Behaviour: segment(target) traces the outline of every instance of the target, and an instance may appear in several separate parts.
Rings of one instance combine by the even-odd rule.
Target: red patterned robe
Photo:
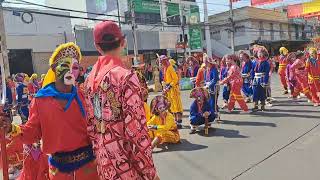
[[[108,56],[104,56],[99,58],[92,71],[85,83],[86,96],[86,100],[88,107],[88,112],[87,116],[89,125],[88,128],[89,134],[92,140],[98,166],[98,172],[100,179],[109,180],[117,179],[154,180],[156,173],[152,158],[152,152],[147,128],[143,102],[141,98],[141,91],[137,75],[132,71],[126,69],[119,58]]]

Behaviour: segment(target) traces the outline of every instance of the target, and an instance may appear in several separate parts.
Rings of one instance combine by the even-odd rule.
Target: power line
[[[53,9],[63,11],[75,12],[80,13],[95,15],[100,16],[117,17],[117,18],[119,17],[126,18],[123,16],[111,15],[103,13],[97,13],[85,11],[76,10],[63,8],[56,7],[44,5],[36,3],[34,3],[22,0],[19,0],[19,2],[22,2],[26,4],[42,7],[50,9]],[[4,2],[7,3],[13,3],[11,2]]]

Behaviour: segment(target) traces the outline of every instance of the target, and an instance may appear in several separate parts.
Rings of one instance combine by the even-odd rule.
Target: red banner
[[[268,4],[276,2],[279,2],[283,0],[251,0],[251,6],[255,6]]]
[[[297,4],[295,5],[288,5],[287,14],[288,18],[295,18],[302,17],[303,11],[303,5],[301,4]]]

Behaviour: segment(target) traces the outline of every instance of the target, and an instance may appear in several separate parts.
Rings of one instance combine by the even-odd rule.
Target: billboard
[[[117,10],[117,1],[115,0],[86,0],[87,11],[90,12],[105,14],[112,11]],[[89,14],[88,15],[89,18],[93,18],[97,17],[97,15]]]

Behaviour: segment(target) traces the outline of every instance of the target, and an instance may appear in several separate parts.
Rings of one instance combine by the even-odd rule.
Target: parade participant
[[[121,59],[122,50],[126,47],[126,40],[120,29],[116,23],[109,21],[105,21],[97,24],[94,28],[93,33],[95,46],[101,55],[86,80],[85,84],[86,100],[88,107],[87,115],[88,125],[88,131],[92,141],[98,167],[98,173],[101,179],[107,180],[116,179],[145,179],[149,180],[158,179],[152,158],[151,142],[148,133],[139,80],[135,72],[126,68]]]
[[[209,95],[209,99],[208,99],[210,107],[215,114],[213,114],[219,116],[219,108],[217,102],[219,95],[219,87],[217,83],[218,81],[219,83],[219,75],[218,70],[216,66],[216,61],[211,58],[207,57],[206,58],[205,62],[206,66],[206,71],[204,72],[205,82],[206,86],[204,86],[208,89]]]
[[[229,66],[226,64],[226,60],[227,56],[226,54],[222,59],[221,61],[220,68],[220,81],[221,81],[227,77],[228,75]],[[222,109],[226,108],[228,105],[228,103],[230,95],[230,84],[226,83],[228,84],[224,84],[223,89],[223,99],[224,103],[222,107]]]
[[[154,92],[157,92],[162,91],[162,87],[160,81],[161,83],[160,78],[160,72],[158,67],[155,67],[154,70],[153,75],[153,79],[155,86]]]
[[[189,77],[191,77],[192,78],[197,76],[199,68],[199,64],[196,58],[195,58],[191,56],[189,58],[188,56],[187,62],[189,62]]]
[[[41,80],[40,80],[39,84],[40,90],[42,88],[44,79],[45,78],[45,74],[42,74],[41,76]]]
[[[209,96],[208,92],[206,89],[202,88],[196,88],[192,90],[190,94],[190,98],[194,98],[195,99],[192,103],[190,109],[190,128],[191,126],[190,134],[194,134],[196,131],[198,126],[206,124],[205,123],[207,118],[209,128],[214,121],[215,119],[214,111],[210,106],[209,101],[208,103]]]
[[[266,98],[266,87],[268,86],[269,80],[270,65],[268,61],[268,55],[269,57],[267,50],[263,47],[259,47],[257,51],[258,61],[255,67],[254,68],[253,90],[253,98],[254,106],[253,111],[257,111],[258,110],[259,100],[261,104],[261,110],[263,111],[265,110]]]
[[[251,80],[252,60],[251,62],[250,57],[247,53],[243,52],[245,51],[240,51],[239,56],[240,59],[242,63],[242,72],[243,84],[242,91],[246,97],[246,103],[251,102],[252,91]]]
[[[17,83],[16,91],[17,93],[17,107],[18,113],[20,116],[23,124],[28,120],[29,114],[29,102],[30,104],[29,98],[29,94],[27,86],[28,82],[27,81],[28,78],[25,78],[25,75],[21,73],[15,76],[15,80]]]
[[[271,95],[271,78],[269,78],[268,86],[266,88],[266,97],[267,97],[266,101],[266,105],[270,107],[274,106],[273,105],[272,103],[273,99]],[[271,59],[273,58],[269,58],[268,61],[270,66],[269,77],[271,77],[273,72],[274,72],[275,68],[275,65],[273,60]]]
[[[204,87],[205,83],[204,73],[206,69],[205,63],[205,59],[204,57],[204,62],[200,67],[197,74],[195,84],[196,87]]]
[[[241,108],[244,112],[248,112],[248,108],[241,93],[241,89],[243,84],[243,81],[241,75],[240,68],[237,66],[233,55],[228,55],[226,58],[226,62],[228,66],[230,66],[229,70],[228,71],[228,76],[221,81],[220,82],[219,84],[221,85],[229,83],[230,85],[230,100],[228,104],[228,109],[230,113],[234,108],[235,104],[237,101]]]
[[[158,144],[167,143],[176,143],[180,142],[180,136],[175,122],[174,117],[168,110],[170,107],[170,103],[168,99],[164,96],[156,96],[151,102],[151,110],[152,114],[154,114],[149,122],[147,123],[149,131],[149,136],[152,140],[152,148],[156,147]]]
[[[288,94],[288,88],[286,78],[286,74],[287,60],[287,56],[289,52],[285,47],[281,47],[279,50],[280,54],[279,61],[279,68],[278,73],[280,77],[280,80],[284,90],[283,93],[284,94]]]
[[[163,68],[164,76],[164,80],[163,84],[164,84],[163,92],[170,102],[171,103],[170,112],[174,114],[176,123],[177,123],[178,128],[182,128],[182,114],[183,110],[180,92],[178,77],[172,66],[169,62],[169,60],[165,55],[161,55],[159,59],[159,62]]]
[[[32,74],[29,81],[28,85],[28,89],[29,95],[30,100],[32,100],[32,99],[38,91],[40,88],[38,80],[38,75],[36,74]]]
[[[79,47],[72,43],[68,43],[58,46],[49,61],[50,68],[43,83],[43,87],[36,95],[33,99],[30,106],[30,114],[27,124],[19,126],[12,124],[7,124],[7,121],[1,121],[1,127],[7,127],[7,131],[11,137],[20,139],[25,144],[31,144],[42,140],[42,152],[49,155],[49,179],[56,180],[61,180],[74,179],[85,180],[89,179],[94,180],[99,180],[96,169],[95,159],[89,137],[87,133],[87,123],[85,118],[86,114],[83,102],[84,98],[81,92],[74,86],[77,72],[77,65],[81,59],[81,53]],[[32,170],[30,167],[25,170]]]
[[[151,115],[150,107],[149,107],[147,103],[148,97],[149,92],[148,91],[147,81],[145,77],[142,73],[141,71],[137,70],[135,71],[139,80],[140,85],[141,89],[141,99],[143,100],[144,104],[144,109],[146,114],[146,118],[147,122],[150,121]]]
[[[296,76],[295,72],[290,70],[292,65],[296,59],[296,56],[294,52],[288,53],[287,60],[286,77],[288,89],[290,93],[289,99],[290,98],[296,99],[298,95],[299,95],[301,90],[300,86],[301,85],[297,83]]]
[[[316,98],[312,98],[312,93],[311,95],[310,89],[308,83],[308,74],[305,68],[306,60],[306,58],[303,52],[302,51],[298,51],[297,53],[296,51],[296,59],[293,63],[290,68],[291,73],[289,74],[295,74],[295,75],[297,82],[300,86],[304,95],[311,101],[312,101]],[[315,103],[320,103],[318,102],[312,102]]]
[[[308,74],[308,82],[310,89],[312,97],[314,104],[314,106],[319,106],[320,100],[318,94],[318,93],[320,90],[320,62],[317,58],[317,49],[315,48],[310,48],[308,52],[309,52],[309,57],[307,61],[306,62],[306,70]]]

